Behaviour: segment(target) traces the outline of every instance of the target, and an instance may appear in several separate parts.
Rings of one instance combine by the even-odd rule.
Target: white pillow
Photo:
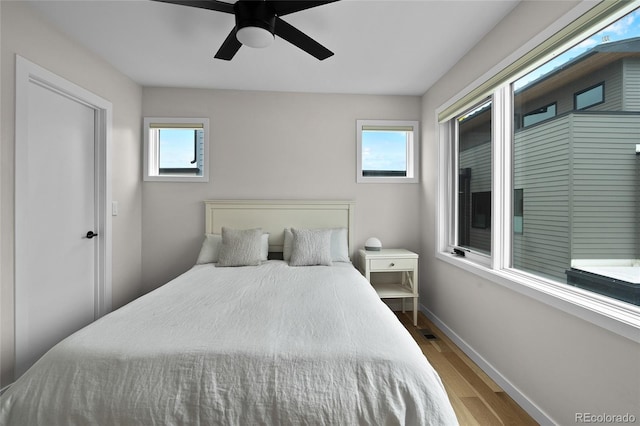
[[[222,236],[219,234],[206,234],[203,242],[201,248],[200,252],[197,259],[196,264],[214,263],[218,261],[219,249],[222,240]]]
[[[221,234],[205,234],[205,238],[202,245],[200,252],[197,259],[196,264],[218,263],[220,245],[222,242],[222,238]],[[269,234],[265,232],[262,236],[261,247],[261,261],[265,261],[268,259],[269,243]]]
[[[333,262],[350,262],[348,243],[348,232],[347,228],[326,228],[331,229],[332,233],[331,238],[331,257]],[[292,249],[293,235],[290,228],[285,228],[284,233],[283,258],[285,261],[289,261]]]
[[[331,251],[332,261],[337,262],[350,262],[349,254],[348,239],[348,233],[347,228],[332,228],[331,247]]]
[[[332,266],[331,253],[331,241],[332,229],[291,229],[293,236],[291,255],[289,262],[289,266],[304,266],[323,265]]]
[[[242,230],[238,230],[225,227],[222,227],[222,243],[219,250],[218,266],[256,266],[261,264],[263,232],[260,228]]]
[[[269,247],[269,233],[264,233],[263,235],[262,233],[261,248],[261,261],[267,261],[268,259]]]

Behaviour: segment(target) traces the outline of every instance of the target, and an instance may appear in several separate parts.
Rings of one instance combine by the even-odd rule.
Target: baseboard
[[[540,424],[556,424],[553,420],[514,386],[495,368],[461,338],[451,329],[435,315],[424,306],[420,304],[420,311],[438,327],[443,332],[474,362],[493,380],[521,407],[533,418]]]

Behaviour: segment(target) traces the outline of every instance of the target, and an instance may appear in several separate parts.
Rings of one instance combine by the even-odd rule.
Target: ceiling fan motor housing
[[[257,27],[262,28],[268,31],[273,35],[275,30],[276,13],[271,9],[266,1],[246,1],[240,0],[235,3],[234,7],[236,22],[236,26],[237,30],[247,27]]]

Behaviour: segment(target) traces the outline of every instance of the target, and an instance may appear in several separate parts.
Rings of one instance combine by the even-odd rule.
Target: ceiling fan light
[[[260,27],[251,26],[247,26],[237,30],[236,34],[236,38],[244,45],[255,48],[263,48],[268,46],[272,43],[274,39],[274,35],[268,30]]]

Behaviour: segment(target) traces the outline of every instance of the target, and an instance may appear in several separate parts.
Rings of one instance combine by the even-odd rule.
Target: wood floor
[[[397,312],[397,316],[416,341],[431,364],[441,377],[459,422],[461,426],[474,425],[482,426],[489,425],[539,425],[536,421],[532,418],[520,407],[443,333],[421,313],[418,314],[418,327],[413,326],[412,312],[403,313]],[[423,330],[428,331],[436,338],[434,339],[424,337]]]

